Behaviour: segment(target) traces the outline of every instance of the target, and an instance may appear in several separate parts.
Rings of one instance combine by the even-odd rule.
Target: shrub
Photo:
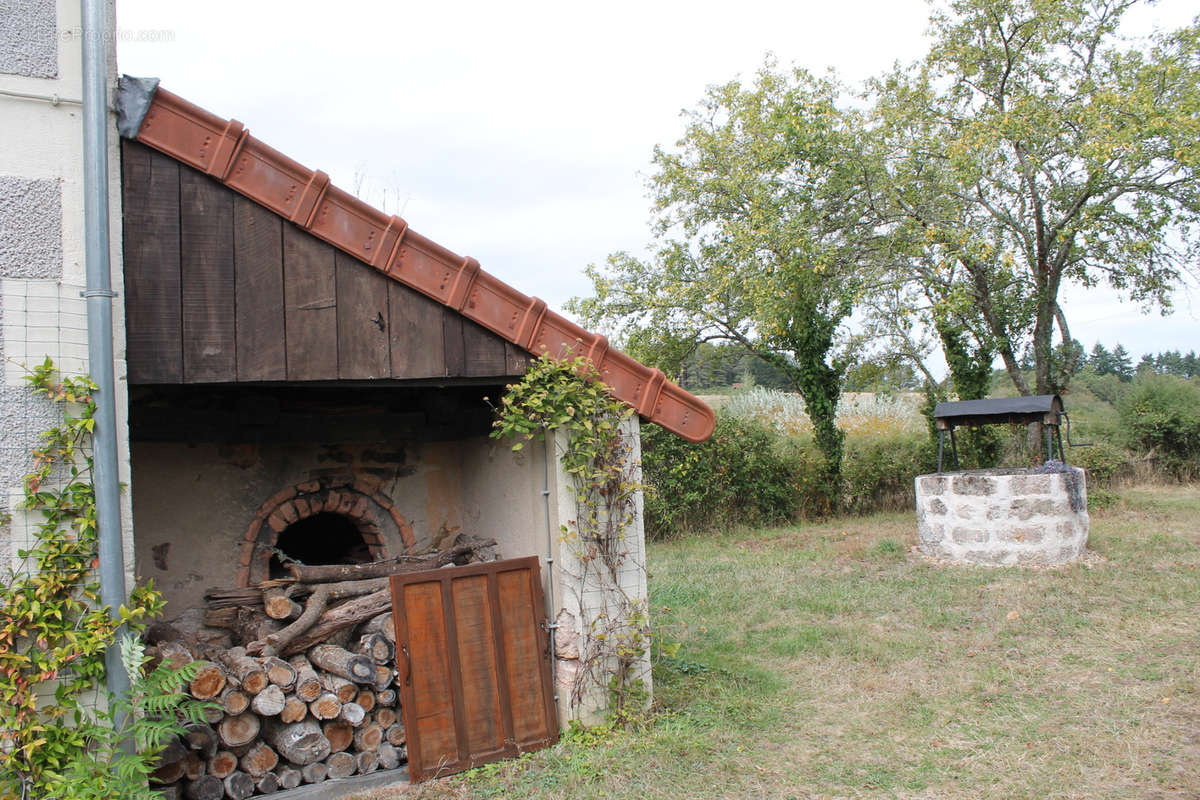
[[[691,444],[655,426],[643,427],[643,458],[644,480],[651,488],[645,498],[645,522],[648,537],[659,538],[735,523],[755,525],[784,522],[793,515],[797,507],[796,476],[804,472],[803,465],[797,462],[803,452],[779,447],[779,437],[757,422],[719,412],[713,435],[703,443]]]
[[[1136,382],[1121,403],[1119,409],[1122,423],[1134,448],[1153,454],[1164,472],[1179,479],[1188,479],[1200,475],[1200,383],[1169,375],[1152,375]]]
[[[918,475],[934,471],[936,467],[936,448],[925,434],[913,433],[879,437],[848,437],[842,471],[843,483],[843,501],[846,511],[854,513],[867,513],[880,510],[896,510],[912,508],[914,501],[914,478]]]

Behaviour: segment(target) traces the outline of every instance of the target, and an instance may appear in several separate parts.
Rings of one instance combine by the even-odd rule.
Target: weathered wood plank
[[[505,341],[481,326],[469,320],[463,320],[462,333],[464,349],[464,374],[468,376],[498,376],[507,374],[506,363]]]
[[[180,383],[182,379],[182,338],[180,286],[179,163],[137,143],[122,141],[124,279],[128,372],[129,383]]]
[[[337,300],[338,376],[343,379],[370,379],[390,376],[388,321],[388,278],[344,253],[338,252],[336,256]]]
[[[180,247],[183,345],[183,379],[186,384],[236,381],[235,294],[233,247],[233,194],[204,174],[185,168],[180,174]]]
[[[283,229],[285,317],[287,380],[317,380],[337,378],[337,337],[335,261],[334,248],[290,224],[285,224]]]
[[[526,351],[509,342],[505,342],[506,375],[523,375],[527,370],[532,358]]]
[[[239,381],[272,381],[286,379],[286,359],[284,325],[282,220],[272,212],[241,196],[234,198],[234,235],[236,286],[237,377]]]
[[[442,318],[444,307],[395,281],[388,280],[390,322],[389,326],[391,375],[395,378],[414,378],[446,376]]]
[[[463,329],[465,320],[460,314],[443,306],[442,313],[442,323],[444,342],[445,372],[446,376],[460,376],[465,375],[466,363],[466,356]]]

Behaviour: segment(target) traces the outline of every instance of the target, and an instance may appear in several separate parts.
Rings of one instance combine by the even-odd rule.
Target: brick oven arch
[[[242,588],[269,578],[270,559],[279,537],[288,527],[300,520],[323,513],[336,513],[350,520],[357,528],[374,559],[386,558],[388,554],[379,523],[374,514],[375,507],[387,514],[396,526],[407,553],[415,548],[415,538],[411,526],[395,507],[391,500],[375,486],[362,480],[338,483],[310,480],[283,489],[270,497],[260,506],[245,532],[240,546],[237,585]]]

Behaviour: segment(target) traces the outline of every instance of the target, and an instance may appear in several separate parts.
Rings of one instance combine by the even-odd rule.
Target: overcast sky
[[[567,298],[591,292],[582,268],[616,250],[642,251],[649,238],[645,177],[655,144],[672,145],[684,131],[680,111],[696,106],[707,85],[750,76],[770,51],[782,65],[798,64],[818,73],[831,68],[853,83],[924,53],[928,6],[923,0],[794,0],[790,2],[562,2],[239,2],[177,3],[158,0],[117,0],[118,70],[133,75],[159,77],[164,87],[226,118],[238,118],[258,137],[307,166],[328,171],[335,184],[352,191],[362,179],[361,195],[457,253],[475,256],[487,271],[560,309]],[[1067,288],[1062,293],[1074,335],[1090,348],[1093,342],[1122,343],[1133,353],[1200,348],[1200,292],[1181,292],[1172,317],[1146,316],[1110,293]],[[1165,0],[1135,18],[1139,29],[1185,25],[1194,9],[1192,2]]]

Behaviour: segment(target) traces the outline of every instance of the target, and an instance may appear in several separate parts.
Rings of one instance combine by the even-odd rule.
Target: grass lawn
[[[843,797],[955,798],[1200,798],[1200,487],[1124,489],[1116,506],[1093,514],[1088,564],[1042,571],[934,566],[911,553],[916,527],[912,514],[872,516],[656,544],[650,547],[652,617],[664,637],[682,644],[675,658],[660,659],[655,670],[657,711],[640,731],[570,735],[555,748],[419,787],[376,791],[369,798],[810,798]]]

